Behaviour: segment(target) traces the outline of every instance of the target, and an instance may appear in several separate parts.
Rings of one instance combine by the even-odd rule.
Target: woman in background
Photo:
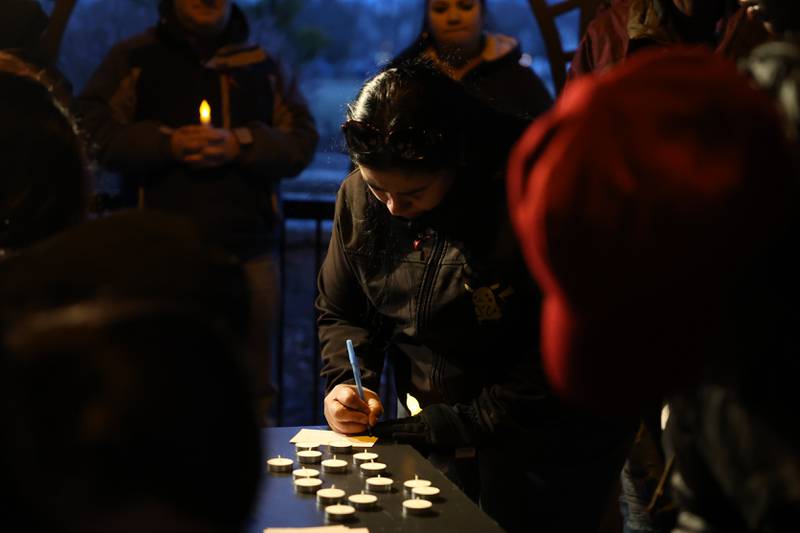
[[[486,31],[487,13],[486,0],[426,0],[421,33],[409,47],[398,55],[390,65],[394,66],[413,58],[424,58],[430,60],[441,70],[453,79],[461,82],[468,90],[500,111],[531,120],[547,109],[551,103],[551,95],[530,68],[521,64],[522,55],[518,42],[511,37]]]

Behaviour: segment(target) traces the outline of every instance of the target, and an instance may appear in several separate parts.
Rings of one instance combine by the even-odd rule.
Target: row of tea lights
[[[292,470],[295,461],[280,456],[267,460],[268,471],[275,473],[284,473],[292,471],[295,489],[301,493],[315,494],[319,503],[325,505],[326,516],[329,520],[338,521],[348,520],[355,515],[356,510],[369,510],[375,508],[378,498],[374,495],[363,492],[348,496],[349,505],[342,504],[346,492],[333,486],[326,488],[322,488],[323,481],[319,479],[319,470],[305,466]],[[296,444],[298,460],[303,465],[320,463],[325,473],[343,473],[347,471],[348,461],[337,459],[336,454],[347,454],[353,451],[352,444],[346,441],[340,441],[329,444],[333,459],[322,460],[322,453],[318,450],[319,445],[306,443]],[[439,496],[440,490],[432,486],[430,481],[416,477],[404,482],[404,488],[413,497],[402,502],[404,512],[412,514],[424,514],[432,508],[432,500]],[[391,478],[380,476],[386,471],[387,465],[374,460],[378,458],[378,453],[364,451],[353,455],[353,459],[359,466],[362,474],[370,476],[366,480],[367,489],[371,492],[390,492],[395,484]]]

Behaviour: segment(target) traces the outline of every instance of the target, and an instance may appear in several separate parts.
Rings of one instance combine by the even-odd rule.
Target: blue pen
[[[357,390],[359,396],[362,401],[366,402],[365,399],[361,378],[360,367],[355,354],[353,343],[351,339],[346,339],[346,346],[349,359],[353,372]],[[368,431],[371,436],[371,429],[368,424]]]

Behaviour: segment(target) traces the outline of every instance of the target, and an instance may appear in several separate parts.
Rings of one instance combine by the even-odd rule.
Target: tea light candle
[[[366,462],[373,461],[379,457],[377,453],[369,452],[363,452],[357,453],[352,456],[356,464],[361,464]]]
[[[318,491],[322,485],[323,481],[317,478],[304,477],[294,480],[294,486],[298,492],[307,493],[314,493]]]
[[[320,446],[318,443],[299,442],[301,443],[296,443],[295,448],[297,452],[298,451],[318,450]]]
[[[416,474],[414,480],[408,480],[404,482],[404,487],[407,491],[411,492],[414,488],[421,487],[427,487],[431,485],[431,481],[423,479],[419,479]]]
[[[332,505],[325,507],[326,518],[331,521],[335,521],[340,522],[349,520],[355,516],[356,509],[349,505],[336,504],[338,505]]]
[[[360,466],[361,473],[365,475],[372,476],[386,472],[387,465],[383,463],[371,461],[363,463]]]
[[[297,452],[297,456],[300,463],[305,464],[311,464],[320,463],[322,456],[322,452],[314,450],[305,450]]]
[[[352,445],[349,441],[343,440],[334,441],[329,444],[329,449],[332,454],[348,454],[352,453]]]
[[[338,503],[345,496],[345,492],[343,490],[335,488],[335,485],[331,485],[331,488],[319,489],[317,492],[317,499],[320,503],[328,505]]]
[[[346,471],[349,462],[343,460],[337,459],[335,455],[332,459],[325,460],[321,462],[324,471],[328,473],[341,473]]]
[[[350,504],[354,506],[357,510],[368,510],[374,508],[378,500],[377,496],[370,494],[365,494],[363,490],[360,494],[356,494],[350,495],[348,499]]]
[[[412,495],[426,500],[434,500],[440,494],[440,490],[436,487],[430,486],[423,487],[417,487],[412,490]]]
[[[279,454],[276,458],[272,458],[267,461],[268,469],[271,472],[288,472],[292,470],[293,460],[288,458],[282,458]]]
[[[317,469],[305,468],[296,469],[292,471],[294,479],[301,478],[309,478],[318,477],[320,473]]]
[[[386,478],[379,476],[369,478],[366,480],[367,488],[368,490],[376,492],[387,492],[391,491],[393,484],[393,480],[390,478]]]
[[[431,510],[432,504],[430,501],[421,499],[407,499],[402,502],[403,509],[404,513],[413,514],[424,514]]]

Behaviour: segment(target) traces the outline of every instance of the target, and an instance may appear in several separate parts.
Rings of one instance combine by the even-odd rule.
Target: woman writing
[[[428,64],[412,63],[388,69],[367,82],[350,108],[343,131],[356,169],[345,181],[339,191],[331,243],[319,277],[319,331],[328,392],[324,407],[328,423],[336,432],[359,433],[371,426],[378,436],[414,444],[506,528],[513,531],[535,524],[545,531],[588,531],[596,525],[607,491],[622,462],[626,432],[573,412],[553,399],[545,388],[539,364],[538,342],[529,332],[537,326],[540,297],[519,256],[507,221],[501,170],[508,149],[519,134],[523,121],[499,114],[470,97],[452,80]],[[420,414],[374,425],[384,409],[376,392],[386,354],[393,361],[399,398],[411,394],[423,408]],[[366,389],[363,403],[356,392],[345,346],[347,338],[354,341]]]

